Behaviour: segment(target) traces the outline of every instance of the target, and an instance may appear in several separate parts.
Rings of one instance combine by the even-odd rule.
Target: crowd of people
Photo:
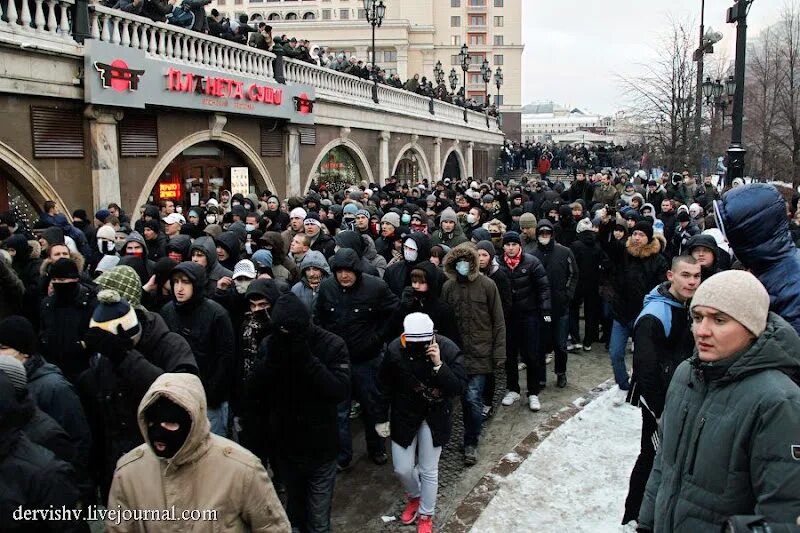
[[[521,168],[525,174],[539,173],[546,176],[551,168],[565,171],[572,175],[576,169],[591,168],[643,169],[648,166],[647,147],[643,145],[632,144],[621,145],[597,146],[587,143],[580,143],[564,145],[527,141],[522,143],[506,139],[500,153],[501,167],[505,175],[510,172]],[[638,175],[646,177],[648,173],[644,170],[637,170]]]
[[[362,419],[368,457],[378,468],[390,459],[406,498],[400,521],[430,533],[436,506],[439,458],[452,433],[454,402],[459,399],[463,416],[463,464],[477,464],[483,434],[491,429],[497,376],[505,375],[502,409],[520,402],[533,412],[547,403],[547,387],[567,387],[570,354],[606,345],[617,390],[615,403],[640,405],[643,419],[641,452],[632,473],[623,522],[640,531],[706,531],[742,515],[761,515],[772,523],[792,523],[800,513],[800,282],[800,255],[793,236],[800,234],[796,202],[788,202],[770,185],[734,183],[728,192],[685,172],[647,181],[620,173],[578,171],[570,188],[533,175],[518,182],[451,180],[359,185],[335,192],[315,183],[306,196],[284,199],[273,193],[212,195],[193,207],[170,201],[140,206],[134,221],[115,203],[91,215],[79,208],[69,217],[50,201],[31,228],[7,212],[0,216],[0,526],[6,532],[27,526],[9,518],[14,509],[85,509],[94,503],[125,511],[168,508],[216,510],[224,530],[329,532],[335,478],[354,464],[351,417]],[[108,531],[161,530],[170,518],[158,516],[151,522],[107,521]],[[80,530],[87,525],[76,517],[52,529]],[[625,357],[628,339],[633,339],[633,371],[630,375]],[[554,356],[554,376],[547,376],[547,356]]]

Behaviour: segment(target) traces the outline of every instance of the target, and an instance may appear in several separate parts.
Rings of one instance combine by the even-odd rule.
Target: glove
[[[114,365],[118,365],[124,358],[129,350],[133,348],[133,341],[125,333],[120,324],[117,335],[111,333],[105,330],[98,328],[90,328],[84,336],[84,342],[88,350],[94,353],[98,353],[110,359]]]
[[[387,422],[375,424],[375,430],[378,435],[382,438],[386,438],[390,436],[390,422]]]
[[[411,287],[407,287],[402,290],[401,296],[401,307],[411,307],[414,301],[414,289]]]
[[[550,315],[543,315],[543,319],[545,323],[549,323],[548,324],[552,322],[552,319]]]

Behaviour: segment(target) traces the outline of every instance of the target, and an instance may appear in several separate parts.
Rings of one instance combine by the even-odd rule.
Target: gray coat
[[[307,268],[314,267],[321,269],[325,274],[323,280],[331,276],[331,270],[322,252],[308,251],[304,257],[300,265],[301,275],[301,280],[292,286],[291,292],[295,294],[313,316],[314,308],[319,290],[319,285],[315,291],[309,285],[306,276]]]

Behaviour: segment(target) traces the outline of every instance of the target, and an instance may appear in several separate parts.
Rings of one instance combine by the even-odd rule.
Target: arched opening
[[[335,191],[344,189],[352,185],[356,185],[363,181],[374,183],[372,171],[364,153],[356,143],[349,139],[335,139],[322,148],[307,178],[303,192],[309,190],[312,180],[317,184],[326,183],[329,190]]]
[[[279,13],[272,13],[268,15],[268,20],[280,20],[281,18],[281,17]]]
[[[46,200],[54,200],[62,213],[69,213],[68,208],[59,195],[44,176],[29,162],[20,154],[4,143],[0,141],[0,212],[9,211],[15,214],[17,220],[31,227],[38,218],[41,207]]]
[[[297,20],[298,18],[297,14],[293,12],[290,12],[286,14],[286,20]]]
[[[17,173],[7,169],[5,165],[0,165],[0,212],[4,212],[8,211],[12,213],[17,223],[26,228],[31,229],[39,216],[41,205],[21,186],[19,181],[13,176]]]
[[[251,21],[261,21],[263,20],[263,16],[262,15],[258,13],[254,13],[250,18]]]
[[[315,14],[312,12],[307,12],[303,15],[303,19],[306,20],[314,20],[315,18]]]
[[[213,138],[211,131],[205,130],[189,135],[177,143],[165,153],[150,173],[138,198],[134,210],[149,201],[157,202],[169,199],[186,207],[201,205],[213,193],[218,199],[220,190],[230,190],[232,172],[240,174],[246,173],[248,180],[248,192],[258,193],[265,188],[276,191],[268,170],[257,152],[242,139],[225,131]]]
[[[413,143],[409,143],[400,150],[392,168],[392,175],[396,176],[399,180],[413,183],[417,183],[424,179],[431,179],[431,173],[427,158],[419,145]]]
[[[442,179],[445,178],[449,178],[452,180],[459,180],[465,178],[466,170],[464,167],[460,154],[454,147],[446,157],[443,167]]]

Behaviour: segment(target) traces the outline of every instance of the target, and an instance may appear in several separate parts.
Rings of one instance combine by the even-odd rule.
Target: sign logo
[[[311,101],[306,93],[304,92],[299,95],[293,98],[295,103],[295,110],[301,114],[308,114],[312,112],[313,108],[314,101]]]
[[[121,59],[117,59],[108,64],[98,62],[94,62],[94,66],[100,75],[101,80],[104,88],[110,88],[116,92],[137,91],[140,79],[145,71],[129,69],[127,63]]]

